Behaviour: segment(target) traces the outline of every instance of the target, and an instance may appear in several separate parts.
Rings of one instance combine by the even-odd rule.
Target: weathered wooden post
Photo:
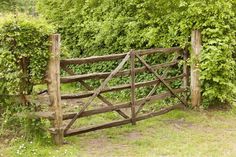
[[[61,102],[60,83],[60,35],[58,34],[54,34],[50,36],[50,40],[49,38],[51,44],[50,49],[50,59],[48,65],[47,78],[48,92],[50,100],[50,109],[54,114],[54,120],[52,120],[53,132],[53,134],[52,132],[53,140],[57,145],[61,145],[63,144],[64,130],[63,132],[62,121],[62,111]]]
[[[200,75],[200,65],[199,67],[200,62],[201,44],[201,34],[199,30],[194,30],[193,32],[192,30],[191,41],[192,49],[191,58],[192,62],[191,67],[191,99],[192,107],[199,107],[201,102],[201,92]]]
[[[135,96],[136,98],[135,93],[135,51],[131,50],[130,56],[131,70],[131,114],[132,118],[131,118],[133,126],[134,125],[136,124],[135,117],[136,117],[135,112],[136,112],[135,109],[136,104],[134,103],[136,103]]]

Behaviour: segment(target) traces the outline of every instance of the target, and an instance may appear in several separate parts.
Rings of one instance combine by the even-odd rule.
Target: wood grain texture
[[[56,134],[53,134],[53,139],[56,145],[62,145],[64,141],[63,142],[64,133],[62,125],[62,109],[61,104],[60,85],[60,36],[59,34],[55,34],[50,36],[51,47],[50,48],[51,55],[49,61],[47,73],[47,77],[46,82],[47,80],[48,91],[50,102],[50,110],[55,113],[54,116],[54,120],[52,121],[52,125],[55,130]]]
[[[131,85],[131,98],[130,96],[131,100],[131,118],[132,116],[131,120],[133,125],[137,124],[136,123],[135,118],[136,115],[135,114],[136,110],[135,112],[136,101],[135,88],[135,52],[132,50],[130,54],[130,58],[131,72],[131,77],[130,81]]]
[[[115,54],[99,56],[95,56],[84,58],[83,58],[65,59],[61,60],[61,65],[77,64],[78,65],[84,64],[95,63],[102,61],[109,61],[123,59],[126,55],[128,53],[123,53],[121,54]],[[153,54],[156,53],[170,53],[174,52],[179,51],[182,49],[178,47],[173,47],[171,48],[158,48],[142,50],[135,50],[134,52],[139,54],[140,56]]]
[[[191,69],[191,101],[192,107],[199,107],[201,103],[201,91],[200,74],[200,69],[199,65],[200,63],[201,45],[201,35],[200,31],[196,30],[195,29],[192,33],[191,39],[192,49],[191,57],[193,61],[192,60]]]

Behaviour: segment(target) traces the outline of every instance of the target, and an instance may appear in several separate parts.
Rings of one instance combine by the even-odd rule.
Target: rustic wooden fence
[[[51,36],[52,45],[50,49],[52,54],[49,63],[47,74],[48,93],[51,105],[51,112],[46,113],[34,114],[37,116],[47,118],[51,120],[52,127],[50,130],[56,144],[63,144],[63,137],[85,133],[91,131],[118,126],[130,123],[134,124],[138,121],[163,114],[175,109],[182,107],[187,106],[187,101],[186,96],[180,95],[186,92],[189,86],[189,68],[187,65],[187,60],[189,56],[188,50],[177,47],[167,48],[158,48],[143,50],[131,50],[127,53],[116,54],[100,56],[94,56],[86,58],[60,59],[60,35],[56,34]],[[111,72],[103,72],[78,75],[70,68],[70,65],[76,65],[89,64],[101,62],[105,62],[106,61],[118,61],[119,63],[117,67]],[[78,119],[108,112],[117,112],[122,119],[103,124],[80,128],[71,127]],[[169,97],[173,97],[179,100],[179,103],[162,109],[158,111],[143,113],[141,111],[146,104],[158,100],[164,99]],[[78,112],[63,113],[61,101],[65,99],[82,99],[84,98],[88,98]],[[105,93],[124,90],[130,89],[130,101],[116,104],[110,101],[101,94]],[[72,94],[61,94],[60,87],[62,83],[71,83],[74,82],[79,82],[87,91],[86,93]],[[145,56],[160,54],[160,53],[169,55],[175,53],[173,59],[169,62],[153,65],[149,65],[145,60]],[[160,76],[157,71],[164,68],[170,68],[179,64],[182,59],[183,65],[182,74],[180,75],[169,77],[164,73]],[[124,76],[130,76],[130,83],[111,87],[107,85],[110,80],[115,77],[121,77]],[[140,82],[136,82],[135,79],[137,73],[147,72],[151,73],[155,76],[154,80]],[[139,99],[136,98],[136,89],[147,86],[154,86],[147,96]],[[99,99],[107,106],[94,109],[90,109],[91,103],[97,98]],[[99,87],[95,89],[86,82],[89,79],[99,79],[102,81]],[[176,80],[182,80],[182,87],[177,89],[171,88],[169,83]],[[161,85],[165,87],[168,91],[156,94],[156,89]],[[60,76],[60,69],[66,71],[69,76]],[[129,69],[123,70],[123,66],[129,61]],[[136,67],[136,63],[137,61],[141,62],[143,66]],[[130,109],[129,113],[125,112],[124,109]]]

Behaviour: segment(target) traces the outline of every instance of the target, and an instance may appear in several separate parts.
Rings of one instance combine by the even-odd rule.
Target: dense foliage
[[[235,11],[235,6],[236,2],[233,0],[189,0],[185,1],[181,0],[174,0],[170,1],[162,0],[98,0],[41,0],[38,5],[39,11],[53,23],[57,26],[58,30],[63,35],[63,40],[64,48],[70,50],[72,56],[84,56],[99,55],[124,51],[131,49],[158,47],[162,47],[179,46],[184,47],[190,45],[190,39],[191,31],[198,28],[202,33],[203,46],[201,60],[201,67],[202,93],[204,97],[204,104],[207,105],[218,102],[230,102],[235,92],[235,49],[236,20]],[[106,65],[105,69],[111,67]]]
[[[48,25],[45,20],[37,19],[20,15],[19,17],[8,16],[1,19],[0,24],[0,79],[0,94],[29,94],[32,88],[32,85],[41,81],[44,75],[47,63],[49,57],[48,48],[49,44],[48,41],[48,37],[52,32],[52,26]]]
[[[34,84],[41,82],[43,77],[44,77],[47,64],[49,57],[49,44],[48,39],[49,35],[53,33],[53,27],[44,20],[39,18],[35,18],[23,15],[19,14],[21,15],[16,16],[10,15],[1,17],[0,22],[0,115],[1,113],[0,119],[1,123],[0,128],[0,135],[9,133],[3,130],[7,129],[18,132],[20,136],[21,135],[25,134],[27,138],[31,138],[36,136],[42,138],[47,137],[42,130],[42,125],[44,125],[44,121],[36,119],[31,120],[23,116],[19,116],[20,114],[27,115],[27,113],[36,109],[35,104],[21,104],[14,100],[15,97],[10,95],[17,95],[32,94],[32,89]]]

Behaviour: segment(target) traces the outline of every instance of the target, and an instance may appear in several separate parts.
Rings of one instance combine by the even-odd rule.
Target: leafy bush
[[[1,129],[5,129],[7,128],[16,131],[24,130],[19,133],[32,133],[33,128],[35,132],[39,132],[42,122],[43,121],[36,121],[31,122],[25,117],[21,118],[18,114],[22,112],[24,114],[31,111],[34,111],[36,105],[32,104],[28,104],[28,106],[25,106],[12,99],[16,98],[8,95],[18,95],[31,94],[32,90],[34,84],[41,82],[44,76],[48,61],[50,55],[48,50],[49,44],[48,39],[49,35],[53,33],[53,27],[44,20],[39,18],[35,18],[23,15],[19,15],[17,18],[12,15],[1,17],[0,22],[0,108],[1,118],[3,118],[2,122]],[[33,138],[32,134],[28,134]]]
[[[52,26],[47,24],[45,20],[29,17],[22,15],[16,18],[10,15],[5,17],[1,18],[0,23],[0,80],[1,87],[0,94],[19,94],[23,93],[25,94],[29,94],[33,85],[40,82],[44,76],[49,56],[48,47],[49,47],[48,38],[49,34],[51,34],[53,30]]]
[[[202,56],[201,63],[201,73],[203,101],[205,105],[213,104],[217,102],[230,102],[235,94],[235,51],[235,36],[236,32],[235,23],[236,23],[235,10],[236,3],[235,0],[176,0],[169,1],[163,0],[121,0],[117,1],[111,0],[79,0],[39,0],[38,5],[38,10],[50,21],[57,26],[58,31],[62,34],[64,47],[70,51],[71,56],[77,57],[108,54],[118,52],[127,51],[131,49],[136,49],[158,47],[164,47],[179,46],[184,47],[190,45],[190,40],[191,30],[198,29],[202,32],[203,42]],[[104,66],[96,66],[95,68],[106,70],[111,70],[112,64]],[[150,58],[154,63],[156,58]]]

